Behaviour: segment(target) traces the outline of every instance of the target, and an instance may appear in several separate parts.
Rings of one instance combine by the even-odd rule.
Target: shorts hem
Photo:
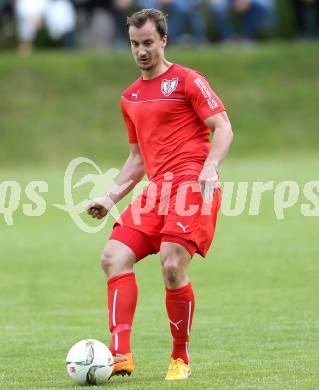
[[[161,243],[166,242],[170,242],[179,244],[183,246],[189,253],[192,258],[194,255],[198,250],[197,246],[193,241],[189,240],[176,236],[165,234],[164,234],[161,240]]]
[[[156,249],[153,244],[151,238],[145,233],[136,229],[126,226],[122,226],[118,224],[115,224],[112,232],[108,240],[115,240],[120,242],[130,248],[133,252],[136,258],[136,262],[140,260],[149,255],[156,253]]]

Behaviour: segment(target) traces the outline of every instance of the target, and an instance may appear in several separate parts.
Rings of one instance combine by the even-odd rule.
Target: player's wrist
[[[104,195],[103,199],[102,204],[107,211],[110,211],[111,209],[115,204],[109,192],[108,192]]]
[[[213,170],[218,171],[219,164],[216,160],[212,160],[208,158],[205,162],[204,166],[209,168],[211,169],[215,169]]]

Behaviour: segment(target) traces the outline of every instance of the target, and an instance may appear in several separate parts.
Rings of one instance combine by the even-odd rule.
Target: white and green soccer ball
[[[66,368],[71,378],[79,385],[100,385],[106,383],[112,374],[113,357],[106,345],[99,341],[94,339],[88,339],[86,340],[82,340],[76,343],[69,351],[66,360]]]

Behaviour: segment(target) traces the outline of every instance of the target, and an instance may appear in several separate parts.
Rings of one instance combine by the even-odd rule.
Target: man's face
[[[136,62],[138,66],[141,70],[150,70],[156,67],[160,61],[164,58],[164,49],[168,40],[166,36],[162,38],[157,31],[154,23],[149,19],[140,29],[130,25],[129,32],[132,53]]]

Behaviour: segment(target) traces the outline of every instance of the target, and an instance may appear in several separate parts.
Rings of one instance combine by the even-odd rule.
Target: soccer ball
[[[88,339],[86,340],[82,340],[76,343],[69,351],[66,360],[66,368],[71,378],[79,385],[97,385],[104,384],[110,377],[112,373],[113,357],[106,345],[95,339]]]

